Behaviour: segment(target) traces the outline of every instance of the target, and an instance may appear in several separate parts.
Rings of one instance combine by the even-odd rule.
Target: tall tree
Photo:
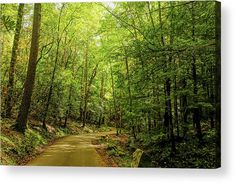
[[[62,13],[64,8],[64,4],[62,4],[62,8],[61,6],[59,17],[58,20],[57,31],[56,48],[55,60],[53,69],[50,83],[49,91],[48,95],[44,112],[42,123],[43,123],[42,125],[45,130],[47,129],[46,126],[46,120],[49,107],[52,96],[54,86],[54,82],[56,74],[57,67],[59,58],[59,54],[60,54],[59,50],[61,41],[63,34],[63,32],[60,36],[60,31],[61,21]]]
[[[200,109],[198,105],[198,95],[197,97],[198,91],[198,80],[196,64],[196,59],[195,52],[193,52],[192,59],[192,67],[193,85],[194,100],[193,117],[193,124],[194,124],[196,129],[196,133],[200,143],[202,143],[202,134],[201,130],[200,113]],[[192,41],[195,42],[195,10],[194,3],[192,3],[192,37]]]
[[[111,84],[112,92],[113,102],[113,106],[115,114],[117,114],[117,110],[118,112],[117,107],[116,96],[116,92],[114,84],[114,77],[113,68],[111,64],[109,63],[111,78]],[[119,135],[118,124],[117,122],[116,125],[116,134]]]
[[[24,133],[27,127],[27,119],[31,102],[31,96],[32,96],[35,79],[38,53],[39,45],[40,28],[41,22],[41,4],[39,3],[35,3],[34,6],[34,11],[33,24],[32,35],[30,53],[28,67],[27,74],[24,86],[23,98],[21,103],[20,108],[17,119],[16,120],[16,129],[21,132]]]
[[[14,89],[14,84],[15,66],[17,58],[17,54],[19,42],[22,25],[23,16],[24,12],[24,4],[19,4],[18,11],[17,19],[16,24],[15,32],[13,44],[12,51],[11,59],[9,72],[9,76],[7,88],[8,94],[7,92],[6,105],[6,111],[5,115],[7,118],[11,117],[13,102],[12,104]]]
[[[84,105],[82,109],[82,115],[83,113],[82,117],[83,127],[85,127],[87,115],[87,110],[88,94],[88,42],[87,44],[85,53],[84,64],[84,82],[83,80],[84,84],[84,88],[83,95],[84,100],[83,101]]]
[[[98,127],[100,127],[102,122],[104,119],[104,113],[103,115],[104,107],[104,102],[105,98],[104,97],[105,93],[104,88],[104,73],[102,73],[101,78],[100,91],[99,98],[100,100],[99,104],[101,108],[100,114],[98,120]]]

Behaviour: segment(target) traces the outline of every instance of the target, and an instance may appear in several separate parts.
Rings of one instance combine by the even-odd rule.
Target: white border
[[[185,182],[196,183],[218,183],[235,182],[235,108],[233,104],[235,104],[235,57],[234,59],[235,48],[234,44],[235,40],[235,28],[234,24],[235,20],[235,11],[234,0],[222,0],[222,88],[222,164],[222,168],[213,170],[183,169],[134,169],[120,168],[116,169],[112,168],[80,168],[44,167],[12,167],[0,166],[0,182],[7,183],[11,183],[15,182],[20,183],[41,183],[54,182],[58,183],[89,182],[97,183],[101,182],[120,183],[137,183],[142,182],[150,183],[148,182],[162,183],[166,182],[173,183],[181,183]],[[0,3],[15,3],[24,2],[28,3],[37,2],[82,2],[78,0],[31,0],[0,0]],[[110,0],[102,0],[105,1],[112,1]]]

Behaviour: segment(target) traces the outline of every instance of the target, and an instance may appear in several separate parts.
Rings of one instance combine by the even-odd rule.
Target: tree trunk
[[[113,74],[112,65],[110,64],[111,79],[112,88],[112,92],[113,102],[115,114],[117,114],[116,98],[115,90],[114,81]],[[118,124],[116,121],[116,135],[120,134],[119,133],[118,128]]]
[[[54,85],[55,76],[57,67],[57,65],[59,57],[59,49],[62,35],[60,36],[59,37],[60,28],[60,24],[61,20],[62,12],[64,6],[62,6],[60,10],[59,21],[58,19],[57,34],[58,34],[57,39],[56,53],[55,57],[55,61],[53,70],[51,79],[49,91],[47,99],[45,108],[44,113],[43,119],[42,123],[43,123],[42,125],[45,130],[47,129],[46,126],[46,121],[47,115],[49,108],[50,103],[52,96]]]
[[[185,93],[182,95],[181,102],[182,102],[181,109],[181,113],[183,124],[183,138],[187,135],[188,127],[188,116],[187,101],[187,96]],[[185,90],[186,88],[187,82],[185,78],[182,81],[182,89]]]
[[[128,83],[128,87],[129,103],[129,110],[132,114],[132,100],[131,85],[131,81],[129,71],[129,67],[127,54],[125,48],[123,44],[125,54],[125,58],[126,74]],[[133,137],[136,139],[135,125],[131,122],[132,124],[132,129]]]
[[[169,124],[169,130],[171,142],[171,147],[172,153],[175,153],[176,150],[175,145],[175,140],[173,128],[172,116],[171,101],[170,95],[171,85],[170,80],[171,79],[167,78],[166,82],[166,86],[167,102],[167,112]]]
[[[178,116],[178,107],[177,96],[176,91],[177,93],[177,85],[176,80],[176,76],[175,74],[174,89],[174,94],[175,92],[174,97],[174,122],[176,126],[177,132],[177,137],[179,137],[179,131]]]
[[[84,104],[83,113],[84,111],[83,116],[83,125],[81,126],[85,127],[86,121],[88,116],[87,112],[88,113],[87,109],[88,101],[90,93],[91,87],[93,80],[96,76],[98,65],[98,63],[93,70],[92,74],[89,80],[89,83],[88,80],[88,46],[87,48],[85,61],[84,65],[85,63],[85,67],[84,76],[85,80],[84,84],[85,82],[84,95]]]
[[[88,42],[87,44],[85,56],[84,63],[84,95],[83,93],[84,99],[83,114],[82,122],[82,126],[85,127],[87,115],[87,105],[88,89]]]
[[[202,134],[201,130],[200,115],[200,110],[198,106],[197,105],[197,96],[198,92],[197,83],[197,78],[196,65],[196,61],[195,56],[193,56],[192,71],[193,79],[194,95],[194,106],[195,104],[193,111],[193,123],[196,129],[197,136],[199,140],[200,143],[202,143]]]
[[[66,128],[67,124],[67,121],[70,113],[71,107],[71,103],[72,89],[72,85],[70,85],[69,94],[68,100],[68,104],[66,112],[65,119],[63,127]]]
[[[16,129],[21,132],[24,133],[27,127],[27,119],[29,111],[34,84],[36,72],[36,68],[38,52],[39,44],[40,29],[41,19],[41,4],[39,3],[35,3],[34,7],[34,11],[33,26],[31,44],[29,60],[27,73],[26,80],[24,86],[24,91],[22,100],[20,108],[17,119],[16,120]]]
[[[174,129],[172,117],[172,113],[171,96],[171,80],[169,76],[168,77],[166,80],[166,92],[167,102],[166,100],[167,106],[167,110],[169,125],[169,130],[171,142],[171,150],[172,154],[174,154],[176,150],[175,143]],[[173,45],[174,38],[173,36],[173,32],[172,19],[173,13],[171,13],[171,21],[170,25],[171,29],[170,40],[170,45]],[[172,62],[172,55],[170,55],[168,59],[168,65],[166,62],[166,68],[171,68]],[[171,2],[170,1],[171,11],[173,11]]]
[[[196,63],[196,58],[194,53],[193,52],[192,61],[192,69],[193,83],[194,101],[194,106],[195,104],[193,111],[193,124],[195,125],[196,129],[197,136],[201,145],[202,142],[202,134],[201,130],[200,115],[200,110],[198,106],[198,102],[197,98],[198,92],[198,87]],[[192,2],[192,40],[194,43],[195,39],[195,16],[194,9],[194,5]]]
[[[101,81],[100,90],[100,105],[102,109],[100,112],[98,123],[98,127],[100,128],[102,121],[103,117],[104,105],[104,74],[102,73]]]
[[[14,84],[14,82],[15,66],[17,58],[17,54],[19,42],[20,35],[22,26],[22,22],[24,10],[24,4],[19,4],[18,11],[18,13],[16,25],[14,39],[13,43],[11,59],[9,73],[9,78],[7,88],[7,97],[5,102],[6,108],[6,110],[5,117],[10,118],[11,116],[13,104],[12,102],[13,98]]]
[[[84,67],[82,67],[81,77],[82,75],[81,79],[80,83],[81,81],[80,92],[80,101],[79,110],[80,116],[80,120],[82,123],[83,117],[83,109],[84,95],[84,87],[82,83],[84,82]]]
[[[167,95],[167,84],[165,81],[164,88],[165,104],[164,120],[164,126],[168,137],[169,139],[169,115],[171,115],[167,112],[169,112],[168,108]],[[165,47],[165,42],[164,37],[162,31],[163,33],[163,26],[162,17],[161,6],[161,2],[158,2],[159,16],[160,31],[161,35],[160,33],[161,40],[160,43],[161,41],[161,46]],[[167,63],[165,63],[165,69],[167,68]],[[165,72],[167,71],[163,71]]]

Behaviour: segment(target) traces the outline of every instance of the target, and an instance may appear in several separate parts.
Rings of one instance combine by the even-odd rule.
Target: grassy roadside
[[[129,137],[125,134],[117,135],[114,134],[110,135],[103,136],[93,144],[100,144],[105,147],[102,149],[97,149],[97,152],[103,157],[107,157],[105,158],[109,160],[108,162],[105,162],[113,167],[131,167],[132,158],[132,154],[134,150],[130,145]]]
[[[23,165],[36,156],[42,152],[45,147],[53,143],[56,139],[72,134],[93,133],[92,127],[88,127],[82,128],[79,123],[73,121],[69,121],[67,128],[62,128],[60,124],[55,125],[47,124],[47,131],[41,128],[41,122],[35,120],[29,119],[28,128],[24,135],[20,133],[13,130],[11,126],[15,123],[15,119],[1,119],[0,147],[1,151],[0,158],[0,165]]]

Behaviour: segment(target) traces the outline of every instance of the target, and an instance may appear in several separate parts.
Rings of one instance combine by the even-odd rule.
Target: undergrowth
[[[190,126],[186,138],[179,137],[175,137],[176,148],[176,152],[172,155],[171,147],[171,143],[167,136],[163,130],[153,130],[147,134],[145,133],[139,134],[137,141],[135,142],[137,146],[144,150],[151,160],[152,161],[146,164],[152,164],[156,167],[173,168],[216,168],[216,135],[214,129],[210,129],[203,124],[205,128],[208,128],[203,135],[203,140],[204,142],[202,146],[199,142],[195,135],[195,132],[192,126]]]
[[[114,161],[116,162],[119,167],[131,167],[132,157],[132,152],[128,145],[126,144],[129,142],[123,141],[120,139],[123,137],[119,136],[116,136],[115,139],[109,136],[104,137],[99,140],[100,143],[105,145],[106,146],[106,150],[109,156],[111,156]]]

